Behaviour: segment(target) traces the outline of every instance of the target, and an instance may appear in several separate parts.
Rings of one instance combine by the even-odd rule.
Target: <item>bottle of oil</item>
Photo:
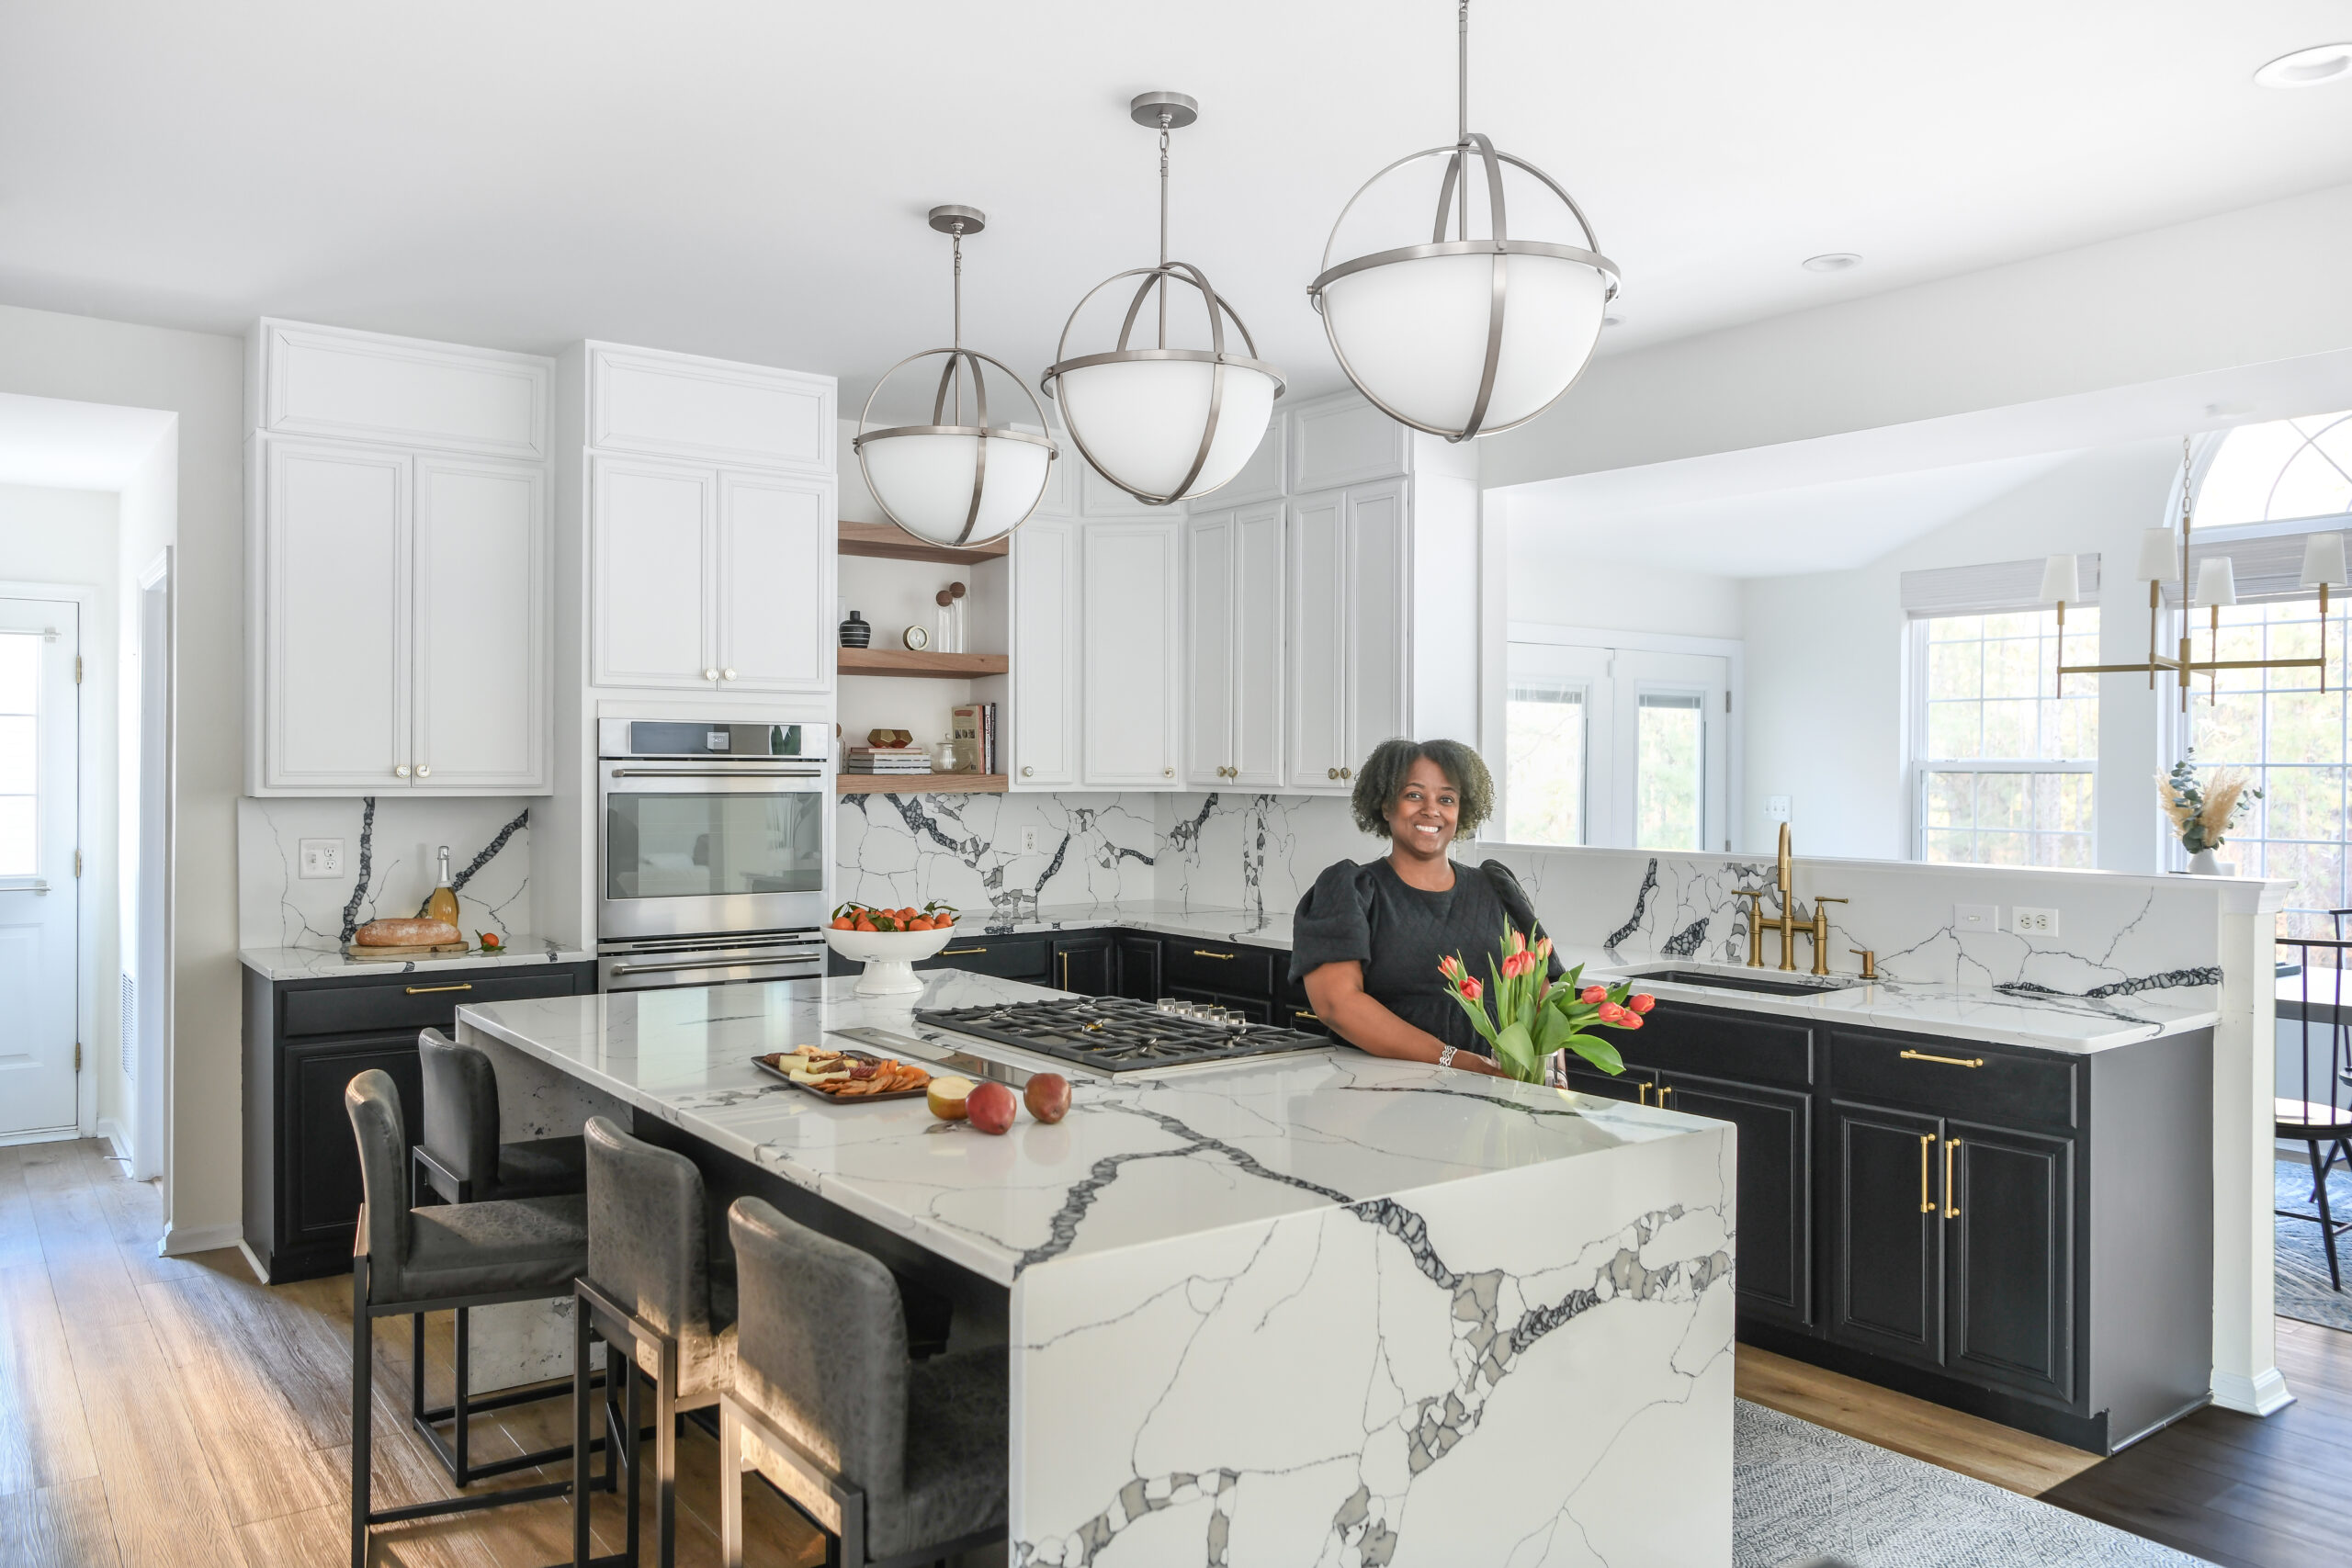
[[[452,884],[449,847],[441,845],[438,852],[438,874],[436,884],[427,902],[424,913],[426,918],[440,920],[461,931],[459,904]]]

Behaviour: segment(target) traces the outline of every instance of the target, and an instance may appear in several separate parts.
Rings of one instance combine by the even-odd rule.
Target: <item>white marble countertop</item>
[[[1194,906],[1177,900],[1152,899],[1111,902],[1044,904],[1012,917],[991,913],[979,928],[985,934],[999,935],[1109,928],[1148,931],[1162,934],[1235,942],[1286,950],[1292,946],[1292,915],[1288,911],[1254,914],[1239,908]]]
[[[464,1005],[458,1028],[491,1037],[1003,1284],[1046,1260],[1145,1246],[1307,1211],[1357,1205],[1407,1192],[1703,1132],[1714,1125],[1682,1114],[1336,1049],[1329,1054],[1198,1070],[1143,1083],[1074,1077],[1073,1109],[1060,1124],[1040,1124],[1023,1111],[1010,1134],[996,1137],[932,1117],[922,1099],[839,1104],[782,1082],[752,1065],[752,1055],[823,1041],[831,1030],[867,1024],[1030,1066],[1052,1064],[913,1023],[913,1010],[1061,995],[1035,986],[955,971],[933,971],[921,995],[858,999],[853,977]]]
[[[493,954],[472,953],[397,962],[354,961],[336,952],[293,947],[245,948],[239,953],[243,965],[271,981],[381,974],[418,973],[464,968],[499,967],[593,961],[594,953],[529,936],[512,937],[503,952]]]

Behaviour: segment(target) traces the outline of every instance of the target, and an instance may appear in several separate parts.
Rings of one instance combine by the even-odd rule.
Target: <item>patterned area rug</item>
[[[2281,1218],[2275,1220],[2275,1310],[2278,1314],[2335,1329],[2352,1331],[2352,1233],[2337,1236],[2337,1245],[2346,1292],[2332,1291],[2321,1232],[2316,1222]],[[2275,1206],[2316,1215],[2308,1158],[2300,1154],[2282,1156],[2277,1161]],[[2329,1177],[2328,1196],[2332,1213],[2338,1220],[2352,1219],[2352,1172],[2340,1160]]]
[[[2200,1561],[2090,1519],[1746,1401],[1738,1401],[1736,1413],[1735,1568],[2194,1568]]]

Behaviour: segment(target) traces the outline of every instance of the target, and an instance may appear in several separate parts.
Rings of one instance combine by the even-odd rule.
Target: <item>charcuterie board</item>
[[[346,942],[343,948],[344,956],[350,961],[389,963],[467,954],[473,950],[469,942],[459,942],[421,946],[365,946]]]

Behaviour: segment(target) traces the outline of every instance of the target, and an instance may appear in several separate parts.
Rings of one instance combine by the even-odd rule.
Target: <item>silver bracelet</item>
[[[1458,1047],[1449,1043],[1442,1048],[1435,1063],[1442,1067],[1450,1067]]]

